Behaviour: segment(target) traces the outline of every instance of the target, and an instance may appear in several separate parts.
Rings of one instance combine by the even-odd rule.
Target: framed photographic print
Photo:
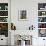
[[[27,10],[19,10],[18,13],[18,19],[21,20],[27,20]]]

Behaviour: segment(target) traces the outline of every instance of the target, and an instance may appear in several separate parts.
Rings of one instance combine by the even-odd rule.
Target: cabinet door
[[[39,38],[38,39],[38,46],[45,46],[46,44],[46,38],[42,37],[41,37]]]

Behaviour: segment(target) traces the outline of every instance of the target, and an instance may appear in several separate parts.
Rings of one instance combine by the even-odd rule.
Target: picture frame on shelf
[[[27,10],[18,10],[18,20],[27,20],[28,16],[27,15]]]

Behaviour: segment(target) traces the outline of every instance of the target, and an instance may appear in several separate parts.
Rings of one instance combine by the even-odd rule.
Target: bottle
[[[29,29],[30,31],[30,26]]]

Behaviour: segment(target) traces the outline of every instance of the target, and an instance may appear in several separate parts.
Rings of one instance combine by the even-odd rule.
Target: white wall
[[[28,30],[29,28],[29,26],[34,25],[36,30],[38,26],[37,22],[38,24],[38,17],[37,19],[38,11],[38,3],[41,3],[39,2],[44,3],[46,2],[46,0],[11,0],[11,22],[15,24],[13,25],[15,25],[17,30]],[[23,9],[27,10],[28,20],[26,21],[19,21],[18,16],[19,16],[18,11],[21,10]]]
[[[46,2],[46,0],[11,0],[11,22],[14,23],[16,25],[16,28],[17,30],[28,30],[28,27],[31,26],[33,24],[35,26],[35,32],[37,33],[34,36],[38,36],[38,30],[37,30],[37,27],[38,27],[38,18],[37,17],[38,17],[38,3],[45,3]],[[27,10],[28,13],[28,20],[27,21],[18,21],[18,12],[19,10],[24,9]],[[33,38],[33,46],[41,46],[41,45],[39,45],[41,43],[43,44],[43,40],[41,40],[42,38],[38,38],[39,37]],[[18,31],[19,32],[19,31]],[[34,33],[33,34],[34,34]],[[36,40],[37,39],[37,40]],[[39,44],[38,43],[39,43]]]
[[[30,27],[28,26],[34,25],[36,28],[37,23],[36,25],[37,21],[37,2],[30,0],[13,0],[15,1],[12,0],[11,3],[11,13],[12,17],[11,18],[12,22],[16,25],[17,30],[26,30]],[[23,9],[27,10],[28,20],[26,21],[19,21],[18,16],[19,16],[18,13],[19,10],[22,10]],[[32,4],[32,2],[33,2],[33,3]]]

